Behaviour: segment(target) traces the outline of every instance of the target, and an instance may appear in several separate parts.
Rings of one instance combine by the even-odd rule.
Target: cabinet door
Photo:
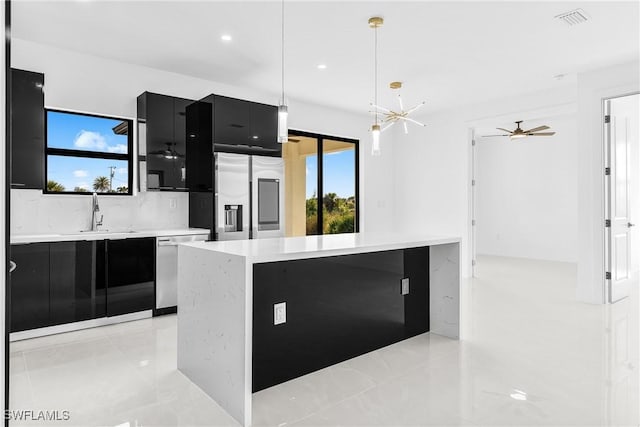
[[[218,144],[239,145],[237,144],[251,145],[253,140],[250,136],[251,126],[250,127],[251,107],[252,102],[226,97],[216,96],[214,103],[214,117],[215,121],[214,128],[214,143]]]
[[[51,324],[60,324],[74,322],[106,316],[105,305],[106,298],[105,291],[105,272],[104,268],[105,258],[104,241],[80,241],[76,242],[58,242],[50,244],[50,318]]]
[[[173,98],[168,96],[150,93],[146,93],[146,121],[147,187],[149,190],[172,189],[171,183],[174,166],[174,160],[170,154],[175,148],[173,118],[174,114]]]
[[[12,83],[11,110],[11,153],[12,169],[11,184],[13,188],[43,189],[44,185],[44,96],[43,92],[44,74],[27,71],[12,69],[11,74]]]
[[[277,107],[258,103],[251,103],[251,133],[254,140],[253,145],[259,145],[260,147],[275,151],[274,155],[280,153],[281,145],[277,141],[277,126],[278,116]],[[266,153],[264,155],[270,155]]]
[[[189,105],[186,109],[187,115],[186,125],[188,137],[186,145],[186,178],[189,191],[208,192],[213,191],[213,106],[211,96],[205,99]]]
[[[34,243],[22,245],[11,245],[11,259],[16,263],[17,267],[11,274],[10,278],[11,294],[11,320],[10,331],[15,332],[48,326],[49,322],[49,243]]]
[[[193,101],[186,99],[178,98],[174,98],[174,109],[173,113],[174,125],[174,154],[173,165],[170,184],[177,190],[186,190],[186,172],[185,168],[186,156],[186,109]]]
[[[107,240],[107,316],[112,316],[153,309],[155,305],[155,238],[145,238],[114,240]]]

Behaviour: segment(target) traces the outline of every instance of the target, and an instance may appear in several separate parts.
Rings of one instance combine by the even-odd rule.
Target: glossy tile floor
[[[479,258],[477,278],[463,283],[463,341],[455,341],[435,335],[425,334],[254,394],[254,424],[278,426],[363,425],[387,426],[444,425],[560,426],[619,425],[638,426],[640,414],[639,363],[640,320],[638,316],[640,295],[636,286],[633,296],[611,306],[588,305],[574,302],[575,266],[570,264],[492,257]],[[234,420],[176,370],[176,316],[163,317],[19,342],[11,345],[11,409],[70,410],[70,421],[49,423],[53,425],[165,426],[237,425]]]

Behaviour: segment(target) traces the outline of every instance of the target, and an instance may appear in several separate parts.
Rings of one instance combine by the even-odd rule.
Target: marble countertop
[[[73,232],[53,234],[48,234],[12,235],[10,239],[10,244],[22,244],[40,242],[51,242],[68,241],[91,240],[116,239],[146,237],[156,237],[186,235],[191,235],[208,234],[210,230],[198,228],[189,228],[185,229],[161,229],[139,230],[102,230],[98,232]]]
[[[461,238],[453,236],[444,236],[392,233],[351,233],[331,235],[247,240],[185,243],[185,246],[228,254],[246,258],[251,263],[269,262],[343,255],[437,245],[452,243],[459,243]]]

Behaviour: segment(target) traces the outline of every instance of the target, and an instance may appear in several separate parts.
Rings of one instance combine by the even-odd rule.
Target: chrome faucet
[[[91,231],[98,231],[98,227],[102,226],[103,219],[103,215],[100,215],[100,219],[98,221],[97,216],[97,214],[100,210],[99,206],[98,201],[97,193],[95,191],[92,196],[92,218]]]

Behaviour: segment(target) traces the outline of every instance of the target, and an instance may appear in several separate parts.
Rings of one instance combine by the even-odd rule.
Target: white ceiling
[[[373,31],[367,25],[368,18],[377,14],[385,18],[385,24],[379,31],[379,104],[394,106],[388,83],[395,80],[404,81],[403,96],[406,107],[427,99],[426,111],[435,111],[512,95],[575,85],[575,73],[636,59],[640,56],[639,1],[567,2],[461,2],[391,1],[319,2],[286,0],[286,90],[289,98],[362,112],[373,99]],[[273,93],[275,105],[280,89],[280,1],[213,1],[49,1],[14,1],[12,9],[12,33],[15,37],[127,62]],[[555,19],[556,15],[580,7],[592,18],[588,22],[571,27]],[[219,39],[224,32],[233,35],[233,41],[227,44]],[[327,70],[316,69],[318,63],[327,63]],[[557,74],[567,74],[563,80],[553,79]]]

